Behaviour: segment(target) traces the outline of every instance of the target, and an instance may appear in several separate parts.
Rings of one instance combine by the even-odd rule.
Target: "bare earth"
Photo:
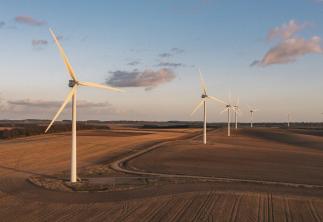
[[[120,167],[133,172],[137,175],[125,174],[121,172],[111,172],[113,176],[150,176],[173,178],[187,175],[184,182],[174,183],[149,184],[128,190],[101,192],[67,192],[48,190],[31,184],[27,179],[32,176],[51,176],[68,170],[70,157],[70,135],[65,133],[30,137],[0,142],[0,221],[323,221],[323,135],[322,131],[266,129],[245,129],[234,132],[231,138],[225,137],[225,130],[213,130],[208,133],[208,145],[201,145],[201,136],[194,136],[195,130],[191,129],[175,130],[141,130],[123,127],[108,131],[87,131],[79,132],[78,143],[78,165],[80,173],[87,167],[111,163],[164,141],[170,141],[156,148],[123,162]]]

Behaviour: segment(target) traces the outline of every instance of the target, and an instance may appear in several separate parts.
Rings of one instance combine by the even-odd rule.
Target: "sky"
[[[249,122],[248,106],[260,109],[254,116],[255,121],[264,122],[277,122],[286,121],[289,112],[293,121],[323,121],[322,87],[323,77],[323,1],[319,0],[165,0],[112,1],[108,0],[77,1],[3,0],[0,4],[0,119],[21,119],[32,118],[51,119],[70,90],[68,86],[69,75],[56,46],[48,30],[51,26],[58,37],[79,80],[106,84],[124,89],[125,93],[118,93],[84,87],[78,88],[78,119],[167,121],[172,120],[202,120],[202,108],[192,116],[190,114],[201,98],[198,69],[200,69],[207,85],[209,94],[232,104],[236,103],[239,96],[241,112],[240,121]],[[209,122],[226,122],[226,114],[219,114],[225,107],[220,103],[209,101],[207,105]],[[59,119],[70,119],[70,103]]]

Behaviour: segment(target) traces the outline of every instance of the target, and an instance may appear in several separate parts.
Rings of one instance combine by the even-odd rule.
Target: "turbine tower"
[[[288,122],[287,123],[289,129],[290,125],[291,113],[288,113]]]
[[[253,116],[254,112],[260,111],[258,109],[254,108],[250,108],[250,106],[248,106],[248,107],[250,114],[250,125],[252,129],[253,127]]]
[[[71,89],[64,101],[47,128],[45,132],[46,134],[50,128],[55,121],[63,110],[69,101],[72,99],[72,139],[71,162],[71,171],[70,180],[72,183],[77,182],[77,164],[76,155],[77,149],[76,130],[77,132],[76,123],[76,111],[77,103],[76,105],[77,95],[77,90],[79,86],[85,86],[105,89],[111,91],[122,91],[122,90],[112,87],[106,85],[102,85],[97,83],[87,82],[82,82],[78,80],[71,65],[70,64],[68,59],[63,49],[53,31],[50,28],[49,30],[59,50],[61,56],[63,60],[71,78],[68,85]]]
[[[210,99],[219,102],[223,104],[227,104],[226,103],[219,99],[213,96],[209,96],[207,93],[207,88],[204,79],[203,79],[201,71],[199,70],[200,79],[202,95],[201,96],[201,100],[195,108],[191,114],[192,116],[203,104],[204,109],[203,120],[204,121],[203,128],[203,143],[206,144],[206,132],[207,114],[207,110],[206,103],[208,99]]]

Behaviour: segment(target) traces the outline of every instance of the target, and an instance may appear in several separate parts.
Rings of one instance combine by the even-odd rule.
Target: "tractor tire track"
[[[313,204],[313,201],[309,200],[311,201],[307,201],[307,205],[309,209],[311,215],[315,221],[319,222],[322,221],[322,220],[315,207]]]

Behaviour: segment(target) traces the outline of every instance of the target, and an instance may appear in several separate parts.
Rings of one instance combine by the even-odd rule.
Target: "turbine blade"
[[[222,104],[226,105],[228,104],[223,101],[213,96],[209,96],[206,98],[209,98],[215,101],[222,103]]]
[[[230,97],[232,97],[231,94],[231,89],[229,89],[228,97],[228,101],[230,105],[231,103],[232,98]]]
[[[204,101],[205,100],[201,100],[199,104],[198,102],[198,104],[190,115],[193,115],[202,105]]]
[[[236,106],[239,107],[240,101],[239,97],[237,97],[237,99]]]
[[[105,89],[111,91],[125,92],[124,90],[116,88],[106,85],[96,83],[90,82],[79,82],[79,85],[92,87],[96,88],[100,88]]]
[[[228,108],[226,108],[219,113],[222,114],[228,110]]]
[[[77,81],[77,79],[73,69],[69,62],[69,61],[64,51],[64,50],[60,44],[56,36],[52,30],[51,27],[49,30],[58,48],[60,52],[60,54],[64,62],[64,63],[66,66],[71,77],[74,81]]]
[[[200,81],[201,85],[201,89],[204,94],[206,94],[207,88],[203,77],[200,69],[199,68]]]
[[[45,131],[46,134],[47,132],[51,127],[52,125],[58,117],[65,107],[69,101],[70,101],[76,90],[76,86],[74,86],[69,93],[65,99],[63,103],[56,114],[55,115],[54,117]]]

